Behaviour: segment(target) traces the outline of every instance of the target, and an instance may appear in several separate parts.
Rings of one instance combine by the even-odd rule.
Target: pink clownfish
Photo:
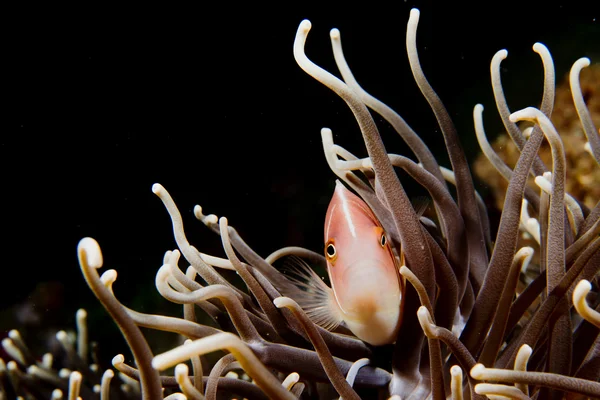
[[[326,285],[311,268],[299,261],[294,267],[293,276],[287,276],[296,286],[293,296],[314,322],[329,330],[335,329],[338,325],[343,324],[360,339],[373,345],[382,345],[394,342],[401,323],[405,282],[399,273],[399,262],[392,250],[382,226],[365,202],[336,181],[336,187],[326,214],[324,234],[325,243],[324,254],[326,259],[331,288]]]

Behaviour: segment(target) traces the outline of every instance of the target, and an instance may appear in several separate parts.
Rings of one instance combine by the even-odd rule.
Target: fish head
[[[404,290],[404,281],[399,272],[399,266],[384,230],[376,217],[366,203],[347,189],[338,180],[334,194],[328,208],[325,225],[325,244],[324,253],[327,261],[328,271],[333,292],[344,322],[356,336],[374,345],[391,343],[395,338],[401,322]]]

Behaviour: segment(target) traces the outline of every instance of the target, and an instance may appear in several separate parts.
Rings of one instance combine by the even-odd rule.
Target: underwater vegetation
[[[565,190],[567,168],[563,139],[550,120],[555,100],[554,65],[548,49],[539,42],[533,46],[544,66],[544,90],[539,109],[509,110],[500,79],[500,65],[508,53],[501,49],[492,60],[492,81],[498,112],[520,155],[513,168],[501,161],[485,139],[482,105],[473,108],[475,128],[483,153],[508,182],[497,232],[492,232],[487,210],[474,187],[470,169],[451,118],[421,69],[416,46],[419,11],[412,9],[407,28],[406,45],[413,76],[437,119],[452,167],[444,169],[416,133],[393,110],[360,88],[343,56],[340,31],[331,30],[333,53],[343,81],[313,63],[303,51],[311,25],[306,19],[299,25],[293,49],[296,62],[306,73],[344,99],[360,126],[368,156],[360,159],[335,142],[330,128],[321,130],[323,148],[329,167],[341,183],[364,202],[377,221],[376,244],[390,250],[397,272],[384,287],[397,288],[398,313],[391,315],[390,330],[380,338],[379,331],[368,332],[370,312],[349,316],[341,305],[339,287],[318,289],[304,263],[329,270],[330,278],[340,266],[345,248],[338,239],[332,249],[326,233],[323,253],[297,247],[286,247],[262,258],[226,220],[195,206],[193,216],[221,238],[226,259],[203,253],[201,244],[189,243],[184,227],[184,218],[168,191],[158,183],[152,187],[171,219],[177,249],[167,251],[155,278],[156,290],[168,301],[182,305],[183,317],[156,315],[136,311],[121,304],[112,291],[118,272],[104,265],[99,243],[90,237],[82,239],[77,249],[81,271],[88,285],[122,331],[136,363],[129,366],[119,354],[112,361],[124,386],[116,388],[113,369],[101,370],[90,354],[84,310],[78,313],[78,334],[73,338],[63,332],[56,335],[68,356],[59,362],[47,355],[39,362],[15,330],[2,344],[12,360],[0,363],[2,397],[43,398],[173,398],[210,399],[236,396],[253,399],[333,398],[475,398],[499,396],[511,398],[575,398],[600,397],[600,299],[599,292],[600,250],[600,198],[591,207]],[[579,73],[591,63],[584,57],[574,63],[570,75],[571,95],[585,139],[585,157],[600,165],[600,133],[592,121],[579,85]],[[371,112],[387,121],[411,148],[416,160],[386,151]],[[395,168],[403,171],[428,192],[435,212],[423,216],[406,193]],[[147,329],[178,333],[186,342],[168,351],[155,355],[144,335]],[[360,292],[365,276],[362,270],[347,296],[367,297]],[[234,270],[246,287],[241,289],[228,280],[221,270]],[[545,140],[549,144],[552,158],[544,164],[537,151]],[[531,246],[519,246],[523,232],[534,238]],[[205,355],[225,350],[214,364]],[[372,276],[379,277],[378,264],[360,266],[373,269]],[[286,270],[273,267],[287,261],[293,264]],[[338,316],[330,312],[337,301]],[[528,128],[516,123],[526,120]]]

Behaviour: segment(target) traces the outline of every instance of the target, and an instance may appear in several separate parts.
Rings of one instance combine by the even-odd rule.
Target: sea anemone
[[[510,112],[500,83],[500,63],[508,54],[501,49],[492,60],[492,79],[499,115],[521,154],[513,169],[500,161],[485,140],[482,105],[475,106],[473,114],[478,140],[490,161],[509,183],[497,232],[493,233],[486,206],[477,192],[451,116],[423,74],[417,52],[416,37],[419,11],[413,8],[408,22],[406,44],[412,74],[439,124],[452,168],[442,168],[426,145],[397,113],[362,89],[353,76],[342,52],[340,31],[330,31],[335,59],[343,81],[311,62],[303,50],[311,24],[306,20],[300,23],[294,44],[294,58],[304,71],[339,95],[352,111],[361,130],[368,157],[360,158],[334,142],[331,129],[321,130],[324,153],[332,172],[367,203],[382,225],[396,255],[404,254],[399,273],[407,281],[402,324],[394,344],[382,347],[371,346],[349,334],[343,326],[330,332],[313,322],[293,298],[281,296],[281,279],[288,279],[274,266],[287,259],[301,259],[321,269],[325,264],[325,256],[305,248],[287,247],[261,258],[223,217],[205,213],[199,205],[193,210],[196,218],[220,236],[227,259],[207,254],[187,241],[183,218],[170,194],[158,183],[152,187],[169,214],[178,248],[166,253],[155,280],[157,290],[166,300],[183,305],[183,318],[140,313],[119,303],[111,288],[118,275],[114,269],[98,275],[104,259],[96,239],[82,238],[77,249],[83,277],[122,331],[135,360],[135,368],[116,356],[113,365],[120,373],[140,382],[142,396],[147,399],[163,399],[163,389],[181,391],[167,397],[216,398],[218,392],[250,398],[331,398],[334,391],[347,400],[368,397],[425,398],[476,398],[496,395],[513,398],[582,397],[600,397],[600,297],[597,290],[600,267],[600,201],[591,209],[565,191],[565,157],[561,137],[550,121],[554,99],[554,65],[547,47],[537,42],[533,47],[544,65],[544,92],[540,107]],[[591,157],[600,164],[600,136],[590,117],[579,86],[579,72],[590,63],[586,57],[574,63],[570,76],[572,95]],[[371,111],[387,121],[410,147],[416,159],[386,152]],[[174,332],[187,339],[183,344],[155,356],[140,328]],[[434,210],[422,217],[403,188],[404,180],[410,177],[429,194]],[[552,150],[552,164],[547,166],[536,156],[544,138]],[[519,238],[524,230],[536,240],[533,247],[519,247]],[[243,282],[243,289],[227,278],[221,270],[233,270]],[[204,356],[220,349],[227,353],[210,365]],[[532,125],[525,135],[517,123],[526,120]],[[26,395],[28,378],[15,375],[26,383],[18,386]],[[189,265],[184,271],[179,266],[182,254]],[[175,366],[174,376],[158,373]],[[528,185],[528,175],[534,175],[536,187]],[[530,265],[535,252],[540,265]],[[403,183],[395,169],[402,170]]]

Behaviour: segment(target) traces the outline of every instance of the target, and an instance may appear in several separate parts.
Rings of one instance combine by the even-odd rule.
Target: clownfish
[[[341,324],[348,328],[358,338],[372,345],[382,345],[394,342],[401,324],[405,283],[399,272],[399,261],[394,254],[381,224],[366,203],[360,198],[344,187],[342,183],[336,180],[336,187],[325,217],[324,236],[324,251],[331,288],[327,286],[309,266],[298,260],[292,268],[292,273],[288,278],[296,287],[292,296],[314,322],[329,330],[334,329]]]

